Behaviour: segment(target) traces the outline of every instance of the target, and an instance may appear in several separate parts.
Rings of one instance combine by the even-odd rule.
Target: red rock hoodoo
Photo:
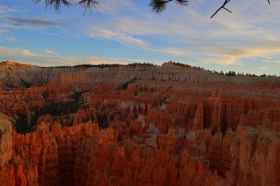
[[[136,185],[143,186],[178,185],[226,185],[231,186],[280,185],[279,171],[280,135],[280,77],[225,76],[189,67],[181,67],[167,62],[162,67],[146,65],[96,67],[82,66],[74,67],[46,68],[9,62],[0,64],[0,185],[6,186],[21,185],[109,185]]]

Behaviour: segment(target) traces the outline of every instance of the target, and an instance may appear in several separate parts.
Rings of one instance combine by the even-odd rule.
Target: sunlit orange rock
[[[76,67],[70,68],[43,68],[36,66],[8,62],[0,64],[0,111],[4,113],[0,115],[0,185],[120,185],[143,185],[147,186],[178,185],[280,185],[278,165],[280,120],[279,88],[280,80],[276,77],[269,78],[240,76],[230,77],[188,67],[180,67],[167,62],[162,66],[128,66],[97,68]]]

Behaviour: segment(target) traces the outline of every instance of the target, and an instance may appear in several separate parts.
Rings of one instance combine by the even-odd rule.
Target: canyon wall
[[[192,68],[183,68],[167,62],[162,66],[148,66],[142,65],[99,68],[95,67],[41,67],[10,62],[0,63],[0,185],[143,185],[147,186],[166,185],[276,185],[280,184],[278,173],[278,159],[280,120],[280,78],[274,77],[269,78],[241,76],[230,77]]]

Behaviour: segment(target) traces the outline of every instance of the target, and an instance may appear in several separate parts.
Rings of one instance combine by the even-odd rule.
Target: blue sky
[[[262,74],[280,74],[280,1],[271,0],[271,6],[264,0],[249,1],[239,0],[231,1],[227,6],[233,13],[231,14],[222,9],[212,20],[210,17],[224,0],[200,0],[192,1],[189,7],[181,7],[174,4],[168,5],[166,11],[159,14],[154,14],[149,6],[149,0],[106,0],[98,6],[98,11],[87,12],[83,17],[83,9],[77,6],[69,8],[61,8],[60,13],[46,7],[42,4],[36,4],[31,0],[0,0],[0,57],[0,61],[8,60],[43,66],[107,63],[124,63],[147,62],[159,65],[170,60],[202,67],[206,69],[226,72],[232,70],[239,72]]]

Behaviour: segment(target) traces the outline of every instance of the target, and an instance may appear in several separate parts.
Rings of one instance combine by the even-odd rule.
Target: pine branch
[[[157,12],[155,13],[159,13],[165,10],[166,9],[166,5],[171,2],[174,2],[175,1],[177,5],[178,4],[182,6],[188,6],[188,5],[190,2],[190,0],[155,0],[151,0],[150,5],[152,7],[152,11]]]
[[[61,6],[65,6],[67,7],[73,5],[73,3],[77,4],[81,6],[85,9],[84,13],[84,15],[87,10],[91,10],[94,8],[98,13],[97,6],[103,0],[33,0],[35,3],[36,4],[43,1],[46,7],[54,8],[57,11],[59,11]],[[165,10],[166,9],[166,5],[171,2],[174,2],[179,5],[183,6],[187,6],[190,4],[191,0],[151,0],[150,5],[152,7],[152,11],[159,13]],[[224,0],[224,2],[214,13],[211,17],[212,18],[222,9],[224,9],[229,12],[232,13],[232,11],[231,11],[225,7],[230,1],[231,0]],[[267,0],[268,4],[270,4],[270,0]]]
[[[225,0],[222,6],[217,9],[216,12],[210,17],[212,18],[222,9],[224,9],[230,12],[231,14],[232,12],[226,8],[225,7],[226,4],[230,2],[230,0]]]

